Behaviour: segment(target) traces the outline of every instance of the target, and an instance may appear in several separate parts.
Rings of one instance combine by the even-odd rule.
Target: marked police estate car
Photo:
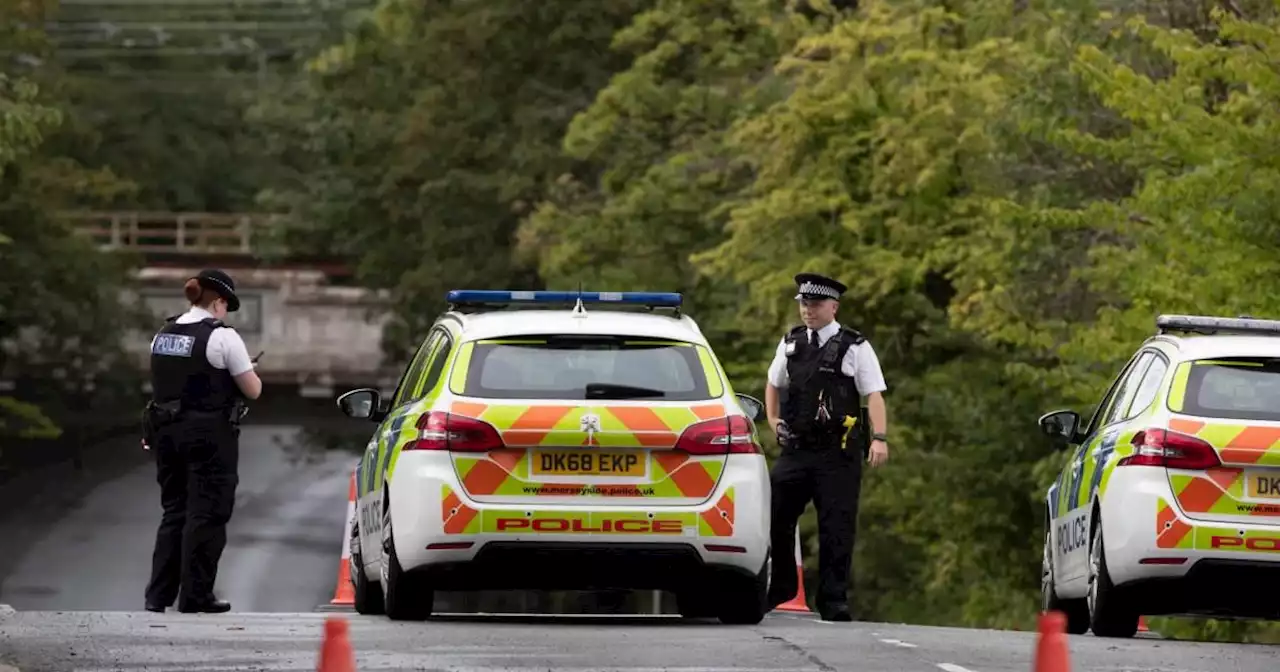
[[[767,468],[754,422],[764,415],[761,402],[736,393],[696,322],[680,312],[681,294],[456,290],[448,293],[449,309],[436,320],[388,401],[372,389],[352,390],[337,399],[345,414],[378,423],[357,470],[357,514],[350,530],[352,579],[358,613],[385,613],[393,619],[424,619],[432,613],[435,590],[619,588],[671,590],[685,616],[714,616],[726,623],[760,623],[766,608],[770,497]]]
[[[1040,427],[1062,447],[1071,446],[1071,457],[1047,494],[1042,577],[1043,607],[1066,612],[1069,632],[1128,638],[1135,634],[1140,615],[1180,614],[1243,618],[1280,618],[1280,449],[1280,321],[1176,315],[1157,317],[1158,332],[1139,347],[1105,394],[1086,427],[1075,412],[1063,409],[1040,417]]]

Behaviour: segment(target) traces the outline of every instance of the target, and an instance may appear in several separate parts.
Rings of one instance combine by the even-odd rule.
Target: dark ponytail
[[[197,279],[193,278],[186,281],[184,288],[184,293],[187,300],[193,305],[200,305],[205,290],[200,285]]]

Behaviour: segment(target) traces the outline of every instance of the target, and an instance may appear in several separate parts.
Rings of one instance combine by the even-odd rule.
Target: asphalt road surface
[[[242,429],[240,451],[240,484],[215,591],[239,612],[307,612],[333,597],[342,543],[350,473],[358,455],[319,450],[302,438],[296,427],[247,425]],[[145,461],[128,472],[93,489],[78,506],[49,522],[31,523],[48,529],[5,529],[24,524],[21,515],[0,526],[0,538],[22,538],[23,544],[0,543],[7,555],[8,573],[0,577],[0,601],[21,611],[52,610],[125,611],[142,610],[155,532],[161,511],[153,461]]]
[[[860,623],[829,624],[787,615],[771,615],[754,628],[660,617],[642,618],[444,616],[424,623],[395,623],[385,618],[340,615],[349,620],[357,670],[448,670],[452,672],[659,672],[939,672],[1025,672],[1032,668],[1036,634]],[[0,669],[97,672],[107,670],[160,669],[178,672],[248,670],[316,670],[326,613],[196,615],[135,613],[18,613],[0,616]],[[1074,671],[1270,672],[1276,669],[1277,648],[1268,646],[1174,642],[1152,639],[1117,641],[1078,635],[1069,639],[1070,669]]]

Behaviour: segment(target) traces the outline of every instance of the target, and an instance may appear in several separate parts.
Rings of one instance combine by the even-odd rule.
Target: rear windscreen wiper
[[[665,392],[656,389],[626,385],[596,382],[587,384],[585,388],[586,398],[609,398],[618,399],[652,397],[665,397]]]

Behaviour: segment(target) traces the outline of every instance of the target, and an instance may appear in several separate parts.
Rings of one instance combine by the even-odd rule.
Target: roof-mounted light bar
[[[1155,320],[1159,335],[1171,332],[1185,332],[1205,334],[1233,333],[1263,335],[1280,335],[1280,320],[1261,319],[1244,316],[1235,318],[1191,315],[1161,315]]]
[[[565,304],[576,305],[579,301],[583,304],[607,304],[641,306],[652,308],[679,308],[682,304],[682,294],[671,292],[646,292],[550,291],[546,290],[528,291],[494,290],[452,290],[447,293],[447,302],[453,306],[509,305],[514,304]]]

